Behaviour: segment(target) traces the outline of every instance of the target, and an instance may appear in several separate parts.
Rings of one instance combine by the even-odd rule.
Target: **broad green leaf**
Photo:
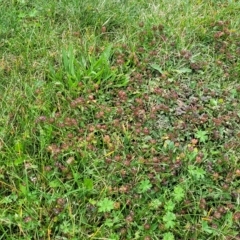
[[[27,187],[25,185],[21,184],[19,186],[20,191],[23,195],[27,195],[28,191]]]
[[[185,73],[190,73],[193,71],[189,68],[183,68],[174,70],[172,71],[176,72],[180,74]]]
[[[92,190],[93,188],[93,180],[89,178],[85,178],[84,181],[84,185],[88,190]]]
[[[202,221],[202,230],[207,233],[211,234],[213,231],[208,225],[207,221]]]
[[[210,105],[213,106],[217,106],[218,105],[218,101],[214,99],[210,99]]]
[[[18,141],[15,141],[14,146],[15,151],[20,154],[22,151],[23,153],[24,147],[23,141],[22,143],[20,140],[16,140]]]
[[[17,166],[21,164],[25,161],[25,158],[21,156],[20,156],[14,160],[14,165]]]
[[[154,63],[150,65],[153,69],[157,70],[159,73],[163,74],[164,71],[162,70],[160,66]]]
[[[62,185],[60,181],[56,179],[54,180],[49,183],[50,188],[51,187],[52,188],[56,188]]]

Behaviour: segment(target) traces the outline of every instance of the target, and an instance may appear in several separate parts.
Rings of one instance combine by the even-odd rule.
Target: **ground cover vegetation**
[[[11,0],[1,1],[0,14],[0,199],[0,239],[145,239],[229,239],[240,239],[240,85],[240,1],[208,1],[202,0],[188,1],[146,0],[119,1],[78,0],[46,1]]]

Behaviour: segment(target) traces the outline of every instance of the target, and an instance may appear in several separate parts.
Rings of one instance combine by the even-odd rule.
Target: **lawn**
[[[97,240],[151,240],[204,240],[208,239],[225,240],[240,239],[240,46],[240,1],[232,0],[172,0],[70,0],[53,1],[41,0],[2,0],[0,10],[0,239],[15,240],[19,239],[74,240],[84,239]]]

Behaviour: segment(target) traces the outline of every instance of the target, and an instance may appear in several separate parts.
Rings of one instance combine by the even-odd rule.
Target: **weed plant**
[[[240,239],[240,59],[240,6],[239,1],[169,1],[165,0],[101,1],[97,0],[47,1],[10,0],[1,2],[0,17],[0,192],[0,239],[106,239],[110,240],[139,239],[162,239],[166,240],[183,239]]]

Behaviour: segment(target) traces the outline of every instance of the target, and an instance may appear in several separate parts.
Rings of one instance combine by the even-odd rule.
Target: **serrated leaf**
[[[166,202],[164,206],[164,209],[168,211],[173,211],[175,206],[175,203],[171,200],[170,200]]]
[[[107,198],[102,199],[104,200],[100,200],[97,204],[99,212],[109,212],[114,209],[114,201],[111,200]]]
[[[150,65],[153,69],[157,70],[159,73],[163,74],[163,71],[160,66],[154,63]]]
[[[180,202],[182,199],[183,201],[183,199],[185,195],[184,189],[180,186],[176,186],[174,189],[174,193],[173,196],[175,200],[175,201]]]
[[[162,202],[161,201],[157,199],[154,199],[150,202],[149,207],[152,209],[158,209],[162,204]]]
[[[140,183],[139,188],[138,186],[139,192],[139,193],[143,193],[151,189],[152,185],[150,181],[147,179],[146,180],[142,180]]]
[[[114,225],[114,221],[113,223],[112,219],[106,219],[105,224],[107,227],[113,227]]]
[[[170,232],[168,232],[163,235],[163,240],[175,240],[175,239],[174,235]]]
[[[199,130],[195,133],[195,137],[199,139],[201,143],[202,142],[206,142],[207,139],[208,141],[208,132],[206,131]]]
[[[169,211],[163,216],[163,218],[164,224],[166,228],[173,228],[175,225],[176,215],[173,213]]]
[[[194,165],[189,165],[188,167],[188,171],[190,174],[191,175],[197,179],[203,179],[205,177],[206,171],[201,168],[193,166]]]

